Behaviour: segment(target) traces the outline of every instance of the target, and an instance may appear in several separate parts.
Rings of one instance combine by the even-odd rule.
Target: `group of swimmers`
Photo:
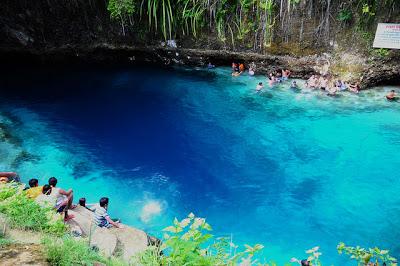
[[[24,187],[25,195],[36,202],[40,206],[44,208],[51,207],[56,212],[64,215],[64,221],[68,221],[75,218],[73,214],[68,214],[68,210],[76,208],[76,205],[73,204],[73,193],[72,189],[65,190],[57,186],[58,182],[57,178],[51,177],[46,185],[39,186],[39,181],[35,178],[30,179],[28,183],[30,187],[25,187],[24,183],[20,185]],[[109,201],[108,197],[102,197],[97,204],[86,204],[86,198],[81,198],[78,204],[93,212],[93,222],[98,226],[108,228],[113,227],[120,228],[122,227],[119,221],[115,221],[111,219],[107,212]],[[0,186],[7,183],[18,184],[19,178],[17,174],[13,172],[0,172]],[[86,207],[88,206],[93,206],[90,208]]]
[[[272,87],[278,83],[280,83],[288,80],[291,74],[291,71],[288,69],[279,69],[275,71],[277,72],[271,73],[267,76],[267,77],[269,84],[270,87]],[[264,86],[262,82],[261,83],[260,81],[256,87],[256,92],[260,92],[263,90]],[[291,85],[291,88],[298,88],[296,81],[293,81]]]
[[[327,92],[327,96],[336,96],[338,92],[345,91],[349,91],[358,94],[362,90],[359,82],[352,84],[347,81],[337,80],[332,79],[329,75],[322,75],[314,74],[306,81],[305,86],[306,88],[314,90],[315,89],[319,89]],[[289,79],[291,75],[291,71],[288,69],[279,69],[274,72],[267,75],[268,82],[270,87],[272,87],[278,83],[280,83]],[[245,72],[246,68],[244,63],[240,63],[232,62],[232,76],[236,77],[240,75]],[[393,89],[386,96],[387,101],[398,101],[400,98]],[[256,86],[256,92],[260,92],[263,90],[264,86],[262,82],[259,82]],[[300,90],[300,89],[296,81],[292,81],[290,87],[291,89]],[[255,75],[255,70],[253,66],[248,67],[248,73],[251,77]],[[207,67],[210,69],[215,68],[215,65],[209,63]]]
[[[237,63],[233,62],[232,65],[232,76],[240,76],[245,70],[246,69],[244,63]],[[254,73],[253,74],[254,76]]]
[[[359,92],[361,88],[359,83],[351,84],[346,81],[338,80],[334,80],[330,77],[326,75],[312,75],[306,82],[306,87],[312,89],[320,89],[326,91],[328,96],[335,96],[338,92],[347,90],[352,92],[355,93],[359,93]]]

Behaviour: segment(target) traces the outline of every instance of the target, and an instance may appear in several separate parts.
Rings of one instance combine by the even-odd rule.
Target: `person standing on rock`
[[[121,228],[121,224],[117,221],[113,221],[109,216],[107,212],[109,201],[110,200],[106,197],[102,197],[100,200],[98,206],[97,204],[93,207],[90,209],[94,211],[94,222],[97,226],[101,227],[110,228],[112,227]]]

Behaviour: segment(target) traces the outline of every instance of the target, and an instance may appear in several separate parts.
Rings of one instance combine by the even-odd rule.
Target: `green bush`
[[[65,233],[66,227],[64,224],[60,215],[56,214],[54,210],[49,208],[42,208],[34,201],[26,197],[25,193],[21,188],[14,183],[2,185],[0,188],[0,213],[5,214],[9,221],[11,226],[17,228],[26,230],[41,231],[57,235],[61,235]]]
[[[389,56],[389,50],[384,48],[380,48],[378,49],[374,49],[373,51],[375,55],[379,57],[384,58],[388,56]]]
[[[345,254],[349,255],[351,259],[355,259],[358,263],[358,265],[363,266],[369,265],[370,262],[381,263],[385,263],[389,266],[397,266],[397,261],[395,258],[391,257],[388,250],[381,250],[377,247],[368,249],[357,246],[355,247],[347,246],[343,243],[339,243],[337,247],[339,254],[345,253]]]
[[[189,266],[192,265],[212,266],[217,265],[235,265],[239,262],[250,263],[254,263],[253,256],[264,247],[258,244],[253,247],[245,245],[245,251],[237,252],[238,247],[226,238],[215,238],[207,232],[212,230],[210,225],[206,222],[204,218],[197,218],[191,213],[188,217],[180,221],[175,218],[173,225],[164,229],[164,240],[161,249],[153,248],[142,253],[136,256],[134,260],[137,264],[146,265],[172,265],[176,266],[185,265]]]
[[[102,256],[96,251],[90,248],[87,242],[83,240],[74,239],[68,236],[61,238],[53,238],[47,237],[42,240],[42,244],[44,245],[44,253],[46,258],[50,265],[60,266],[83,265],[92,265],[97,262],[105,264],[109,266],[123,266],[127,264],[116,258],[107,259]]]
[[[2,248],[9,245],[13,243],[13,241],[9,239],[5,238],[4,237],[0,235],[0,248]]]
[[[346,9],[342,9],[344,10],[340,10],[338,16],[338,20],[346,23],[351,21],[353,16],[352,12],[350,11],[352,10]]]

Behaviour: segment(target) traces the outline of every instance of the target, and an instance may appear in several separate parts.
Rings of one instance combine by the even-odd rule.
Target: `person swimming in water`
[[[328,86],[328,82],[329,82],[326,76],[321,76],[320,79],[320,83],[319,81],[320,87],[321,90],[326,90]]]
[[[395,92],[395,90],[391,90],[386,96],[387,100],[391,101],[395,101],[399,99],[398,98]]]
[[[291,72],[290,74],[290,70],[286,69],[285,68],[282,72],[282,80],[284,81],[288,80],[288,77],[289,79]]]
[[[248,73],[249,71],[249,74],[250,76],[254,76],[255,72],[252,67],[250,67]]]
[[[275,76],[271,73],[270,73],[268,77],[269,81],[269,86],[272,87],[274,86],[277,81]]]
[[[214,66],[210,61],[207,66],[208,69],[212,69],[215,68],[215,64]]]
[[[313,75],[308,79],[307,83],[307,87],[312,88],[310,89],[315,89],[316,87],[316,80],[315,75]]]
[[[338,88],[335,86],[331,86],[327,88],[328,93],[326,94],[329,96],[336,96],[336,95]]]
[[[264,87],[262,82],[259,82],[257,86],[256,87],[256,92],[260,92]]]
[[[233,73],[232,71],[232,76],[236,77],[241,75],[243,72],[244,71],[240,71],[240,65],[235,63],[232,63],[232,67]]]
[[[299,88],[296,81],[292,81],[290,88],[295,89],[299,89]]]
[[[355,93],[359,93],[359,92],[361,88],[360,89],[360,85],[358,82],[353,85],[351,84],[348,84],[348,89],[353,92]]]
[[[232,72],[236,72],[238,67],[238,66],[234,61],[232,64]]]

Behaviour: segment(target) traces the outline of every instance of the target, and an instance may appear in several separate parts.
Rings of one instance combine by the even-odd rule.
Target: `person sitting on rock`
[[[50,207],[55,209],[57,200],[54,196],[51,195],[52,191],[52,187],[49,185],[47,184],[42,187],[42,189],[41,194],[36,197],[35,201],[43,208]]]
[[[106,197],[102,197],[99,202],[99,204],[97,204],[93,207],[91,208],[94,212],[94,222],[97,226],[101,227],[110,228],[112,227],[121,228],[119,221],[113,221],[109,216],[107,212],[109,201],[110,200]]]
[[[51,177],[48,182],[52,189],[51,195],[57,199],[56,204],[56,208],[57,212],[65,212],[65,216],[64,220],[66,221],[75,217],[72,215],[68,215],[68,209],[71,209],[76,207],[72,205],[73,201],[73,192],[71,188],[67,191],[66,191],[58,187],[56,187],[58,181],[55,177]]]
[[[393,90],[391,90],[386,96],[387,100],[392,101],[397,100],[398,98],[396,95],[395,91]]]
[[[38,183],[38,179],[37,179],[34,178],[29,180],[29,184],[30,188],[26,190],[26,194],[28,198],[32,199],[36,199],[38,196],[42,194],[42,192],[43,186],[39,186]]]

